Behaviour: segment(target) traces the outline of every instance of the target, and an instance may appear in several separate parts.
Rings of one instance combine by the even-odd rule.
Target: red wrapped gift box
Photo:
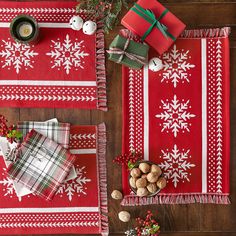
[[[139,0],[128,12],[123,18],[121,23],[127,28],[133,32],[141,37],[146,36],[145,41],[157,51],[160,55],[164,53],[172,44],[185,28],[185,24],[182,22],[174,15],[170,12],[162,5],[158,1],[154,0]],[[142,10],[140,14],[140,7],[143,8],[144,14],[143,14]],[[147,32],[149,31],[151,32],[148,35]],[[154,13],[153,17],[151,14]]]

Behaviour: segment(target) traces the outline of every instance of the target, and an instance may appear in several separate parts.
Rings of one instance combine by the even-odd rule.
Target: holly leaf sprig
[[[10,140],[11,143],[16,140],[18,141],[19,139],[20,141],[23,136],[23,134],[19,131],[17,130],[15,126],[11,126],[10,128],[9,126],[9,130],[7,136],[8,141]]]
[[[159,235],[160,231],[160,227],[157,221],[154,219],[153,214],[151,211],[147,211],[147,215],[146,215],[145,219],[139,218],[141,217],[136,218],[136,222],[137,224],[136,228],[137,236],[147,235]]]
[[[143,159],[143,158],[142,154],[138,153],[134,152],[136,151],[131,151],[133,152],[123,154],[118,156],[114,158],[113,163],[116,163],[120,165],[124,166],[129,170],[133,168],[137,162]]]
[[[147,214],[145,218],[144,219],[140,218],[141,217],[136,218],[136,227],[134,228],[132,228],[126,231],[125,234],[127,236],[158,236],[160,232],[160,227],[158,223],[154,218],[153,214],[151,211],[147,211]]]
[[[127,9],[128,9],[128,0],[102,0],[104,1],[96,0],[82,0],[77,6],[77,11],[80,12],[80,10],[84,10],[96,17],[97,19],[101,19],[104,25],[104,30],[107,34],[108,33],[119,23],[119,16],[123,8],[123,7]]]
[[[7,123],[8,122],[6,118],[2,115],[0,115],[0,136],[2,137],[6,137],[9,142],[11,143],[20,141],[23,136],[23,134],[18,130],[17,129],[16,125],[13,124],[13,125],[8,126]]]

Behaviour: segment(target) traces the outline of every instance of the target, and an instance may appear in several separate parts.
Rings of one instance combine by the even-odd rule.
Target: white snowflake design
[[[35,46],[31,46],[15,42],[8,41],[2,40],[1,48],[5,48],[4,49],[0,51],[0,55],[2,58],[1,57],[2,68],[8,68],[9,70],[13,67],[16,71],[18,75],[20,71],[24,67],[26,71],[29,68],[33,68],[33,62],[34,64],[33,58],[39,54],[31,49]],[[10,39],[11,38],[7,39],[10,40]]]
[[[189,63],[188,60],[192,57],[187,54],[189,54],[189,50],[185,51],[182,49],[181,51],[176,48],[175,44],[170,52],[167,52],[162,55],[163,67],[164,72],[163,73],[161,82],[165,81],[168,83],[170,80],[173,84],[175,88],[179,82],[185,83],[183,82],[189,82],[189,78],[192,75],[187,72],[191,69],[195,67],[195,65]]]
[[[158,107],[164,111],[160,114],[158,114],[154,117],[159,118],[164,121],[163,122],[163,123],[159,125],[163,127],[162,128],[161,132],[163,132],[166,130],[167,134],[168,133],[170,129],[174,135],[176,138],[181,129],[182,133],[186,131],[190,132],[189,128],[191,125],[191,123],[189,123],[189,120],[194,117],[196,116],[187,111],[192,106],[189,106],[189,100],[185,101],[183,98],[182,102],[178,100],[176,95],[174,95],[174,97],[172,101],[170,103],[168,99],[165,101],[161,100],[162,106]]]
[[[85,41],[79,41],[76,38],[76,42],[72,42],[72,41],[67,33],[66,37],[62,43],[58,37],[58,41],[51,40],[52,44],[50,47],[54,49],[48,53],[45,54],[49,56],[52,58],[51,64],[52,62],[52,68],[58,68],[59,71],[63,67],[66,72],[66,74],[69,74],[73,66],[77,71],[78,69],[79,68],[84,69],[83,63],[84,64],[85,63],[83,59],[87,56],[89,56],[89,54],[85,52],[84,51],[85,46],[83,45]]]
[[[2,189],[5,193],[4,196],[7,196],[11,198],[14,196],[15,197],[17,197],[15,193],[14,185],[13,184],[13,179],[12,181],[9,177],[5,177],[6,168],[3,168],[3,174],[2,172],[3,179],[0,179],[0,185],[2,185]],[[18,197],[19,202],[23,199],[20,197]]]
[[[91,182],[91,179],[89,179],[85,176],[86,174],[85,167],[78,167],[77,165],[76,169],[77,177],[74,179],[67,182],[60,186],[56,194],[57,195],[63,196],[63,194],[66,194],[70,202],[72,200],[75,194],[76,195],[79,197],[80,197],[82,193],[84,195],[88,194],[86,192],[87,189],[86,184],[89,182]]]
[[[172,180],[172,182],[175,188],[176,188],[178,183],[181,181],[184,183],[186,181],[190,182],[189,176],[191,176],[191,173],[189,173],[191,168],[195,167],[195,164],[193,164],[188,160],[192,157],[189,154],[190,150],[186,150],[182,149],[181,152],[175,144],[173,148],[170,152],[168,149],[165,151],[162,150],[162,155],[159,157],[164,161],[158,165],[162,168],[165,176],[168,180]]]

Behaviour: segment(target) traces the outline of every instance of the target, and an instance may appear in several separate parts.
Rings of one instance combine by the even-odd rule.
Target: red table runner
[[[52,201],[49,202],[39,197],[28,195],[18,199],[15,193],[11,180],[7,177],[5,172],[6,168],[3,160],[0,156],[0,234],[73,234],[97,234],[108,235],[107,202],[106,175],[105,148],[106,142],[105,125],[101,124],[97,126],[72,126],[70,138],[70,151],[77,156],[75,163],[77,178],[69,181],[60,187]]]
[[[152,72],[146,67],[142,70],[134,70],[123,67],[123,152],[127,153],[132,150],[143,153],[145,160],[150,160],[159,164],[168,180],[167,187],[154,197],[146,198],[135,197],[130,191],[128,184],[128,172],[123,169],[123,186],[126,197],[121,204],[128,205],[137,205],[157,203],[191,203],[195,202],[229,204],[229,170],[230,148],[229,81],[229,42],[228,38],[229,28],[218,29],[196,30],[185,31],[183,35],[161,58],[165,67],[157,73]],[[151,51],[150,58],[157,55]]]
[[[83,34],[82,30],[76,32],[70,28],[69,21],[72,16],[76,15],[76,2],[62,1],[10,2],[0,2],[0,66],[1,70],[0,75],[0,106],[13,107],[34,107],[67,108],[78,108],[107,110],[106,101],[106,88],[105,67],[104,44],[104,35],[99,21],[97,33],[91,36]],[[27,14],[33,16],[39,24],[40,37],[39,41],[36,45],[30,46],[14,42],[10,35],[9,24],[13,18],[20,14]],[[88,19],[84,11],[80,15],[84,20]],[[91,18],[91,13],[89,20],[95,20]]]

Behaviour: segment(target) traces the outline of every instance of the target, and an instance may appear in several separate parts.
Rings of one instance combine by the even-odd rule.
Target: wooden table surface
[[[122,124],[122,101],[121,78],[121,66],[107,61],[107,82],[108,100],[109,112],[104,112],[93,110],[82,110],[52,109],[0,108],[0,113],[6,116],[10,122],[16,122],[20,120],[36,120],[43,121],[55,117],[64,122],[69,122],[72,124],[97,124],[101,122],[105,122],[107,127],[107,158],[108,180],[109,212],[109,219],[110,235],[120,235],[131,226],[133,221],[126,223],[119,222],[117,215],[120,210],[128,210],[134,218],[140,215],[144,216],[146,210],[150,209],[154,212],[158,212],[157,217],[160,223],[162,235],[185,236],[185,235],[198,236],[208,235],[211,236],[231,236],[236,235],[236,133],[236,1],[230,1],[218,0],[212,1],[208,0],[166,0],[161,2],[171,11],[179,17],[182,21],[186,23],[187,28],[217,27],[228,26],[232,26],[232,32],[230,37],[231,78],[231,148],[230,175],[230,184],[232,204],[228,206],[204,204],[178,205],[166,205],[138,207],[121,207],[119,203],[111,198],[110,194],[113,189],[121,189],[121,173],[120,168],[112,163],[112,159],[121,152]],[[106,45],[108,45],[122,26],[118,26],[108,35],[106,35]]]

